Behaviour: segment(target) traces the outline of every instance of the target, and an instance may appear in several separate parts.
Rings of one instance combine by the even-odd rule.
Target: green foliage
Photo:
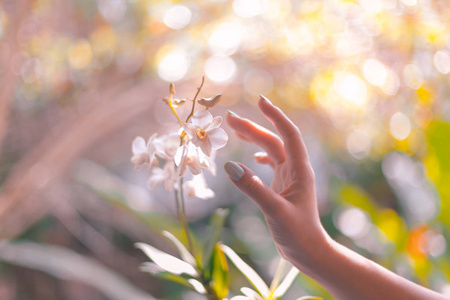
[[[216,245],[220,238],[221,233],[227,216],[229,214],[229,210],[225,209],[217,209],[211,218],[210,222],[210,226],[208,231],[206,235],[206,238],[203,244],[202,250],[201,265],[206,268],[210,262],[213,251]]]

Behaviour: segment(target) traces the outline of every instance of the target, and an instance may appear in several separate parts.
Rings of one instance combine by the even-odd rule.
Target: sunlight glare
[[[359,160],[364,159],[369,153],[371,149],[372,143],[370,137],[366,131],[360,129],[356,129],[348,135],[347,140],[347,149],[350,154],[355,158]]]
[[[209,46],[214,53],[219,54],[231,55],[237,50],[241,43],[243,36],[244,28],[240,25],[236,23],[223,23],[217,28],[214,31],[208,41]]]
[[[342,233],[351,238],[356,239],[361,237],[365,235],[370,229],[371,225],[367,216],[365,212],[358,208],[353,207],[348,209],[347,209],[340,213],[337,219],[337,226]]]
[[[417,89],[421,87],[423,82],[423,76],[422,72],[419,67],[413,64],[408,64],[403,70],[403,75],[406,85],[412,89]]]
[[[398,140],[402,140],[406,139],[409,135],[411,131],[411,124],[409,119],[407,116],[400,112],[396,112],[391,118],[389,124],[389,128],[392,135],[392,136]]]
[[[192,14],[191,10],[187,7],[183,5],[175,5],[168,9],[164,16],[163,20],[166,26],[175,30],[183,28],[189,24],[191,20]]]
[[[186,74],[188,70],[189,65],[189,61],[185,54],[181,52],[175,52],[175,51],[168,54],[163,58],[159,64],[158,69],[158,75],[164,80],[168,82],[172,82],[181,80]]]
[[[441,51],[437,51],[434,56],[434,64],[436,68],[440,73],[444,74],[448,74],[450,71],[450,56],[448,51],[444,51],[440,50]]]
[[[227,56],[223,55],[214,55],[207,60],[204,67],[205,73],[207,77],[216,82],[227,82],[233,77],[235,73],[237,68],[235,63],[233,59]]]
[[[340,72],[335,75],[334,82],[334,87],[337,92],[339,96],[346,100],[359,106],[362,106],[366,102],[367,96],[367,89],[366,85],[362,79],[355,75],[347,72]]]
[[[379,61],[375,59],[369,59],[365,61],[363,68],[364,75],[369,82],[373,85],[377,86],[381,86],[386,80],[387,75],[387,71],[384,65]]]
[[[233,9],[236,14],[241,17],[245,18],[249,18],[262,14],[267,10],[268,2],[267,0],[234,0],[233,3]]]

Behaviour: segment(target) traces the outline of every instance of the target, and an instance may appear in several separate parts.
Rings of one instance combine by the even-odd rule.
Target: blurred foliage
[[[182,240],[181,228],[173,216],[173,199],[162,191],[146,191],[145,175],[132,173],[130,145],[134,136],[151,132],[167,133],[169,114],[165,114],[161,98],[166,95],[167,82],[176,82],[180,95],[198,85],[199,78],[206,74],[205,96],[222,93],[221,106],[258,121],[263,119],[256,114],[255,101],[261,92],[285,110],[302,130],[316,174],[320,210],[326,230],[338,241],[406,277],[450,296],[450,184],[450,100],[450,7],[447,1],[403,0],[229,0],[199,1],[109,0],[56,1],[52,0],[5,0],[0,3],[0,146],[0,238],[23,240],[63,247],[97,261],[125,278],[128,282],[156,297],[167,299],[197,299],[180,286],[159,280],[139,272],[138,267],[145,257],[131,245],[137,241],[149,242],[165,250],[174,252],[160,234],[161,229],[169,230]],[[188,218],[199,237],[205,234],[209,216],[216,207],[228,207],[232,210],[221,239],[260,272],[267,283],[274,272],[276,252],[256,206],[234,189],[220,170],[217,177],[208,179],[217,196],[214,200],[188,199]],[[55,279],[38,271],[16,266],[10,262],[0,266],[0,299],[106,299],[97,290],[75,280]],[[229,159],[245,161],[266,180],[271,178],[267,168],[250,163],[255,148],[232,138],[227,147],[217,158],[218,165]],[[332,299],[330,295],[310,279],[300,277],[285,299],[310,294]],[[235,295],[246,280],[230,267],[230,290]]]

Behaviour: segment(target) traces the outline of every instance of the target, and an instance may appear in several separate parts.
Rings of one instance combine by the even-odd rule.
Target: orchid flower
[[[210,165],[206,155],[190,142],[186,142],[183,146],[179,147],[175,155],[174,159],[175,163],[179,169],[179,175],[182,176],[184,175],[187,168],[190,170],[193,175],[197,175],[201,173],[203,169],[207,169]]]
[[[197,111],[190,120],[192,122],[183,124],[183,128],[191,140],[194,145],[201,148],[202,152],[208,156],[212,155],[211,154],[212,150],[216,150],[221,148],[225,146],[227,142],[228,137],[225,131],[221,128],[219,128],[222,122],[222,117],[218,116],[213,118],[213,116],[206,110],[201,109]]]
[[[156,167],[152,169],[152,174],[148,182],[148,186],[153,189],[157,187],[163,183],[166,191],[169,192],[174,188],[177,181],[179,177],[175,169],[175,165],[171,162],[167,162],[162,170],[162,168],[160,168]]]
[[[171,134],[163,136],[154,140],[153,143],[156,149],[156,155],[161,158],[168,161],[173,161],[176,152],[180,145],[180,136],[176,133],[171,133]]]
[[[148,139],[150,140],[146,143],[144,138],[140,137],[140,136],[135,138],[132,144],[132,149],[133,155],[130,161],[135,164],[134,170],[139,170],[143,166],[147,164],[150,167],[157,164],[157,161],[155,156],[156,148],[153,143],[157,135],[158,134],[154,134]]]
[[[210,189],[208,187],[205,180],[204,176],[202,174],[198,175],[197,175],[190,181],[185,182],[183,186],[184,190],[186,193],[188,197],[196,197],[202,199],[209,199],[214,197],[215,193]]]

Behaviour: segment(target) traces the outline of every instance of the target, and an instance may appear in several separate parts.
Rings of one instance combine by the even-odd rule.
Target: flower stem
[[[187,123],[192,116],[193,116],[195,107],[196,100],[203,86],[205,80],[205,76],[202,76],[202,80],[201,84],[197,89],[197,91],[194,97],[193,102],[192,108],[190,113],[187,118],[185,123]]]
[[[189,250],[193,255],[195,258],[195,253],[192,241],[191,236],[186,219],[185,203],[184,199],[183,186],[183,178],[181,177],[179,181],[180,188],[181,206],[181,212],[180,217],[184,230],[188,243]]]
[[[170,101],[169,106],[175,115],[177,119],[180,126],[181,127],[183,127],[183,125],[177,113],[176,112],[174,107],[173,107],[171,102]]]
[[[175,194],[175,201],[176,203],[177,215],[179,219],[181,214],[180,211],[180,206],[179,201],[178,192],[175,188],[174,192]]]

